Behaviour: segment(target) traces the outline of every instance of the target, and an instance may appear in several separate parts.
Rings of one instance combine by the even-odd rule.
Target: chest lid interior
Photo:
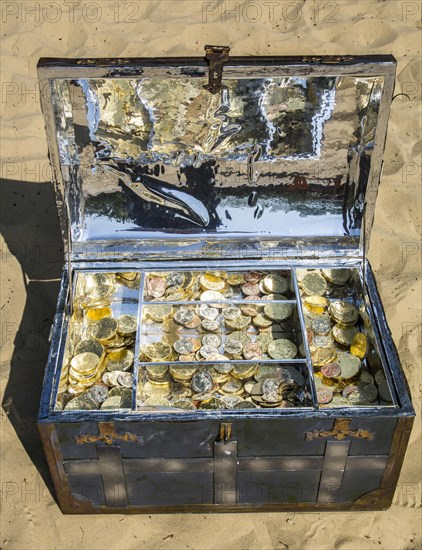
[[[395,75],[395,59],[391,56],[361,57],[230,57],[224,64],[220,90],[209,90],[210,69],[204,58],[137,59],[41,59],[38,67],[43,108],[66,250],[70,260],[162,259],[252,256],[257,257],[358,257],[364,254],[373,217]]]

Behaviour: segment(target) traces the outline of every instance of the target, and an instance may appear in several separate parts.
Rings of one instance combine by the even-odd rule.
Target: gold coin
[[[116,335],[117,331],[117,322],[114,318],[110,317],[105,317],[92,324],[91,328],[91,333],[92,337],[96,339],[102,343],[108,341]]]
[[[314,295],[323,296],[327,289],[327,283],[324,277],[317,271],[308,273],[303,279],[302,282],[302,288],[305,293],[309,295]]]
[[[156,362],[160,362],[165,360],[172,354],[172,349],[170,345],[166,343],[162,342],[154,342],[149,344],[145,347],[144,354],[150,361]]]
[[[143,401],[144,402],[140,405],[143,407],[171,407],[170,401],[163,396],[155,395],[149,397]]]
[[[169,319],[173,316],[173,306],[168,304],[160,304],[158,305],[152,305],[144,306],[143,311],[144,315],[150,318],[154,321],[158,322],[162,322]]]
[[[230,374],[237,380],[246,380],[254,376],[257,370],[257,364],[235,364]]]
[[[197,371],[197,366],[175,366],[171,365],[169,368],[170,374],[174,380],[179,381],[189,381]]]
[[[269,303],[264,306],[264,310],[265,316],[274,321],[283,321],[290,317],[294,309],[294,305],[289,303]]]
[[[87,339],[79,342],[75,349],[75,355],[85,352],[91,352],[96,354],[100,358],[102,357],[105,351],[102,344],[96,340],[92,339]]]
[[[241,273],[229,273],[226,279],[227,283],[232,286],[238,286],[244,284],[245,280],[244,275]]]
[[[241,315],[234,319],[225,319],[225,325],[232,330],[243,330],[247,328],[250,324],[251,322],[251,317],[243,315]]]
[[[166,319],[168,320],[164,320],[161,326],[161,327],[164,332],[171,333],[176,333],[180,332],[183,328],[180,324],[175,322],[174,319]]]
[[[330,347],[322,347],[324,348],[319,348],[314,351],[311,351],[311,355],[313,366],[317,366],[315,367],[326,365],[333,362],[337,359],[337,353],[335,349]]]
[[[354,336],[350,346],[350,353],[356,356],[360,359],[364,359],[367,353],[368,347],[368,343],[365,334],[358,332]]]
[[[357,322],[359,315],[359,311],[356,306],[346,301],[339,301],[331,302],[330,311],[331,315],[334,321],[338,323],[346,326],[355,324]]]
[[[201,288],[205,291],[209,290],[212,291],[220,291],[224,289],[226,285],[225,281],[222,278],[212,274],[207,273],[201,275],[199,279],[200,284]]]
[[[81,374],[89,373],[96,369],[99,363],[99,358],[96,353],[88,352],[84,352],[76,355],[72,358],[70,365],[73,370]]]
[[[279,360],[288,359],[294,359],[297,355],[297,347],[294,343],[287,339],[277,339],[269,343],[268,350],[268,355],[273,359],[281,359]]]
[[[112,351],[108,354],[105,360],[105,368],[109,371],[117,371],[115,370],[124,371],[128,371],[132,367],[134,360],[134,352],[126,348],[121,349],[123,350]]]
[[[159,381],[164,379],[170,368],[166,365],[150,365],[152,366],[147,366],[145,367],[149,377],[151,380],[155,380]]]
[[[335,285],[341,286],[346,285],[349,280],[351,275],[351,271],[347,269],[341,268],[337,268],[335,269],[322,269],[322,273],[325,278],[330,282]]]
[[[129,336],[135,333],[137,328],[137,320],[136,316],[127,314],[120,316],[117,320],[117,329],[120,334],[124,336]]]
[[[256,327],[260,328],[264,328],[269,327],[273,324],[273,321],[264,315],[263,314],[259,314],[252,318],[253,323]]]
[[[110,307],[101,307],[97,308],[90,308],[86,310],[86,320],[89,322],[94,322],[99,320],[105,317],[109,317],[112,315],[112,311]]]
[[[283,277],[279,275],[275,274],[269,274],[264,277],[262,282],[265,290],[269,293],[273,293],[284,294],[288,289],[288,281]]]
[[[358,332],[355,326],[342,327],[341,325],[336,324],[332,329],[332,334],[335,340],[339,343],[346,346],[350,346],[354,338]]]

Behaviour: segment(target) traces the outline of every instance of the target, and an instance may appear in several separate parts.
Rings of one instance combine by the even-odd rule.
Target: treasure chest
[[[122,59],[41,59],[38,66],[43,109],[66,258],[37,422],[61,508],[66,513],[277,510],[378,510],[391,504],[415,415],[367,256],[397,63],[392,56],[340,57],[230,57],[229,48],[206,46],[206,58]]]

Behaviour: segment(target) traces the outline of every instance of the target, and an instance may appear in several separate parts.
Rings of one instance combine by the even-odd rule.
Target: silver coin
[[[203,394],[209,391],[213,387],[213,383],[211,375],[207,371],[202,371],[195,374],[192,378],[191,385],[193,390],[197,393]]]
[[[210,346],[214,348],[218,348],[221,344],[221,337],[215,334],[207,334],[202,337],[202,344],[205,346]]]
[[[123,387],[128,388],[132,388],[133,382],[133,377],[132,373],[126,372],[120,372],[117,378],[118,383]]]

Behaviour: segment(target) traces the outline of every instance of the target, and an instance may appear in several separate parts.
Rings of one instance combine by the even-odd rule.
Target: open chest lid
[[[198,58],[136,59],[41,59],[38,66],[42,101],[62,229],[69,261],[242,257],[321,258],[342,259],[363,257],[368,246],[395,78],[395,61],[392,56],[340,57],[228,57],[228,49],[207,47],[207,60]]]

